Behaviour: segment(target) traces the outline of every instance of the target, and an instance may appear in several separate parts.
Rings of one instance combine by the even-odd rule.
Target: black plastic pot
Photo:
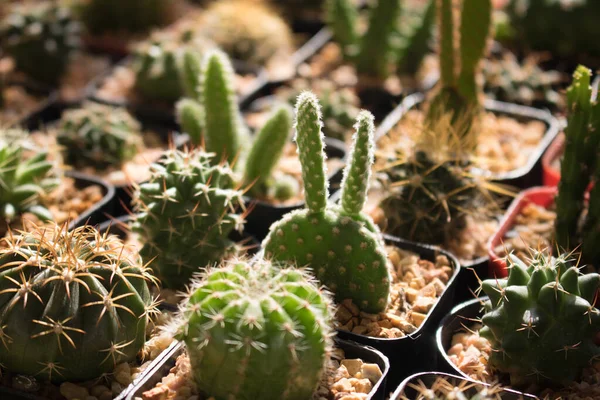
[[[443,255],[447,257],[454,271],[448,282],[445,290],[430,311],[421,325],[416,331],[401,338],[390,339],[369,337],[346,331],[338,330],[338,336],[343,339],[354,341],[375,348],[390,358],[391,370],[388,378],[390,385],[394,387],[407,376],[419,371],[435,369],[437,362],[437,355],[434,335],[440,321],[452,307],[455,293],[455,282],[460,269],[459,261],[451,254],[436,247],[419,244],[390,236],[384,235],[386,244],[418,254],[423,259],[435,262],[436,255]]]
[[[134,400],[137,398],[142,398],[144,392],[153,388],[164,377],[175,364],[177,357],[185,351],[184,343],[175,341],[158,357],[148,367],[116,400]],[[335,341],[336,346],[344,350],[346,357],[351,358],[360,358],[365,362],[378,364],[383,374],[380,380],[373,388],[366,400],[384,400],[387,396],[385,391],[387,375],[390,367],[387,357],[375,349],[357,343],[336,338]]]
[[[245,196],[244,198],[247,207],[254,207],[252,211],[246,218],[245,231],[251,234],[255,237],[261,240],[268,234],[270,226],[286,214],[290,212],[304,207],[305,202],[303,201],[290,205],[275,205],[264,201],[258,200]],[[325,138],[325,152],[328,159],[335,158],[345,161],[346,157],[346,152],[344,143],[338,140],[330,138]],[[343,173],[343,166],[330,171],[328,177],[330,185],[330,190],[333,194],[337,189],[341,181]]]
[[[104,181],[95,177],[74,171],[66,171],[65,176],[74,179],[76,188],[81,189],[94,185],[96,185],[100,187],[103,193],[103,198],[93,206],[80,215],[78,218],[70,222],[69,229],[71,229],[88,224],[94,225],[101,223],[107,219],[106,215],[111,215],[114,211],[115,203],[115,188],[111,185]]]
[[[469,382],[469,388],[464,394],[467,396],[473,396],[477,394],[481,388],[491,386],[477,381],[460,376],[438,372],[423,372],[411,376],[405,379],[392,394],[389,400],[417,399],[418,395],[417,391],[409,385],[422,383],[429,387],[431,387],[438,377],[444,378],[451,382],[457,387],[462,382]],[[509,389],[504,389],[499,395],[504,400],[514,400],[537,399],[537,397],[519,392]]]
[[[487,99],[484,104],[486,110],[495,114],[504,115],[520,121],[535,120],[543,122],[546,126],[546,132],[538,146],[532,153],[524,166],[509,172],[489,175],[493,181],[523,189],[534,186],[540,186],[542,182],[542,170],[541,159],[544,152],[559,132],[561,127],[560,122],[547,111],[524,106],[496,101]],[[425,101],[425,96],[421,93],[416,93],[405,98],[403,102],[383,120],[375,134],[376,140],[387,134],[401,119],[409,110],[416,108]]]

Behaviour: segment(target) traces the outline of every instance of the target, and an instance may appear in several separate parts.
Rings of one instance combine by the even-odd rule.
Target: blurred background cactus
[[[14,60],[17,69],[38,82],[54,85],[59,81],[66,69],[71,56],[80,46],[80,37],[81,33],[80,24],[73,15],[71,9],[67,6],[51,2],[43,2],[38,4],[30,3],[14,6],[11,11],[0,23],[0,43],[5,52]]]
[[[282,398],[300,400],[311,398],[325,369],[332,345],[332,312],[329,298],[326,292],[320,289],[312,276],[307,272],[281,265],[272,265],[269,261],[259,260],[253,266],[242,260],[233,260],[220,267],[206,272],[193,286],[183,309],[179,336],[185,343],[192,367],[193,376],[200,391],[216,398],[222,398],[278,400]],[[219,369],[215,372],[215,365],[220,365]]]
[[[118,363],[133,361],[145,342],[146,327],[154,306],[148,287],[154,280],[137,257],[129,255],[118,238],[101,234],[92,227],[83,227],[70,231],[64,226],[52,225],[35,229],[29,233],[11,236],[7,240],[8,245],[0,250],[0,340],[0,362],[8,371],[54,382],[92,380],[111,372]]]
[[[70,165],[78,167],[92,166],[98,169],[104,169],[108,167],[119,167],[125,162],[132,159],[141,149],[143,145],[141,130],[141,124],[125,109],[94,103],[84,103],[80,108],[70,109],[63,112],[57,134],[57,143],[62,146],[65,162]]]

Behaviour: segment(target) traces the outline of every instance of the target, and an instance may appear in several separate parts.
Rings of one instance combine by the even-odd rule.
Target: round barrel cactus
[[[154,309],[147,284],[154,279],[143,266],[139,257],[128,256],[120,240],[114,236],[103,235],[91,227],[81,227],[69,232],[66,226],[51,225],[37,228],[20,235],[10,235],[6,240],[8,246],[0,248],[0,363],[9,371],[55,382],[89,380],[111,372],[117,363],[133,361],[145,342],[145,332],[149,314]]]
[[[260,400],[303,400],[310,399],[318,384],[328,358],[332,334],[330,301],[328,295],[317,286],[314,279],[306,272],[298,269],[272,265],[269,261],[260,260],[253,266],[242,260],[231,260],[225,266],[207,271],[193,287],[184,308],[179,336],[185,342],[192,366],[194,378],[201,392],[219,399]]]

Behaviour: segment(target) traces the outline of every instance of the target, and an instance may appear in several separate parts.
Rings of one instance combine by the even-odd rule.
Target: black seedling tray
[[[74,179],[76,188],[81,189],[91,186],[96,185],[101,188],[103,195],[102,199],[93,206],[83,213],[76,219],[70,222],[69,229],[73,229],[88,224],[92,225],[101,223],[107,219],[106,215],[109,215],[114,212],[115,202],[115,187],[96,177],[74,171],[66,171],[65,176]]]

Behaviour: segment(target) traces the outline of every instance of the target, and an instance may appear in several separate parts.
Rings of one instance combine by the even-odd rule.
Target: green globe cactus
[[[315,284],[314,278],[304,271],[298,269],[272,265],[269,261],[259,260],[253,266],[242,260],[232,260],[222,267],[207,271],[197,283],[192,287],[188,301],[184,303],[179,337],[185,341],[191,364],[194,378],[200,391],[218,399],[309,400],[320,380],[329,356],[332,332],[331,326],[332,312],[328,295]]]
[[[244,216],[237,213],[238,209],[244,209],[243,192],[235,186],[235,178],[227,162],[216,166],[212,155],[199,149],[193,150],[168,150],[158,162],[151,165],[152,176],[149,181],[140,185],[134,196],[135,216],[132,226],[133,231],[139,234],[143,246],[140,253],[145,262],[152,262],[151,266],[165,287],[180,289],[188,283],[194,273],[223,259],[236,253],[237,248],[228,236],[233,230],[242,231],[244,223]]]
[[[172,14],[174,2],[171,0],[130,0],[126,1],[116,0],[92,0],[82,4],[82,18],[88,31],[92,34],[97,35],[107,34],[142,33],[149,31],[153,27],[164,25],[170,21]]]
[[[600,282],[600,275],[594,273],[582,275],[577,266],[573,265],[570,255],[551,257],[532,250],[532,260],[526,263],[511,254],[508,259],[509,265],[509,279],[486,280],[482,284],[482,288],[489,299],[485,304],[485,313],[482,320],[484,326],[480,331],[481,336],[489,340],[492,348],[488,364],[493,370],[510,375],[511,384],[515,386],[526,386],[530,384],[552,385],[561,384],[567,385],[577,380],[583,369],[600,356],[600,347],[594,342],[600,329],[600,312],[595,305]]]
[[[149,316],[153,311],[153,302],[147,285],[155,280],[142,265],[138,257],[128,256],[120,240],[114,236],[103,235],[91,227],[81,227],[69,232],[66,226],[51,225],[37,228],[30,232],[5,239],[9,245],[0,249],[0,363],[9,371],[55,382],[90,380],[111,372],[118,363],[133,361],[145,342],[145,332]]]
[[[94,103],[85,103],[82,107],[66,110],[61,117],[57,137],[58,144],[62,146],[65,160],[70,165],[79,167],[92,166],[98,169],[104,169],[108,167],[118,167],[135,156],[143,146],[141,131],[141,125],[126,109]]]
[[[30,213],[44,221],[54,219],[51,213],[42,203],[42,198],[59,185],[59,180],[54,169],[54,164],[48,160],[48,151],[40,148],[35,148],[27,138],[28,133],[18,130],[12,130],[0,129],[0,220],[8,225],[25,213]],[[1,223],[0,230],[4,230]]]
[[[69,7],[49,2],[37,4],[27,4],[20,6],[15,6],[0,24],[0,45],[14,59],[16,68],[37,81],[47,84],[56,84],[66,70],[71,54],[80,47],[80,25],[74,18]]]
[[[503,396],[507,394],[499,385],[488,386],[481,384],[476,384],[472,381],[463,379],[458,382],[455,379],[443,376],[437,377],[432,383],[427,384],[420,380],[416,385],[411,383],[406,386],[415,390],[418,400],[445,400],[449,399],[462,400],[502,400]],[[400,396],[391,400],[409,400],[413,399],[406,396],[405,390]]]
[[[358,116],[351,158],[345,170],[342,187],[342,202],[341,207],[326,204],[328,195],[321,127],[321,115],[318,100],[315,95],[306,91],[299,96],[296,108],[296,138],[302,169],[307,209],[297,210],[288,214],[271,226],[270,231],[263,243],[266,256],[276,261],[286,261],[309,266],[315,271],[316,277],[334,293],[337,302],[350,298],[364,312],[381,312],[387,307],[390,289],[390,275],[388,270],[386,253],[381,236],[370,217],[360,211],[365,202],[373,156],[373,116],[364,110]]]

